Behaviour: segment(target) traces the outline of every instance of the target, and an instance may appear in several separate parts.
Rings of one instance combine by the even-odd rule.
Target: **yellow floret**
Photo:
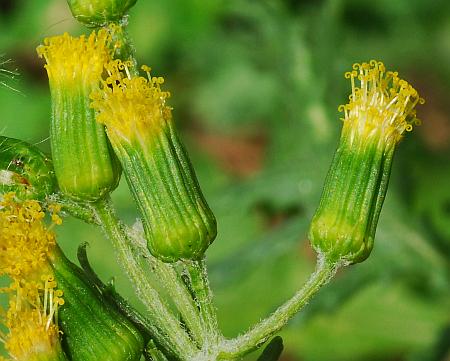
[[[101,89],[92,93],[91,97],[93,101],[91,106],[98,112],[97,117],[97,121],[107,126],[110,139],[116,136],[129,140],[141,136],[145,136],[158,129],[171,119],[171,108],[166,105],[166,99],[170,97],[170,93],[161,90],[161,86],[164,82],[163,77],[151,77],[149,67],[143,65],[142,69],[147,73],[147,79],[140,76],[131,76],[129,69],[130,64],[118,60],[111,62],[105,67],[109,75],[106,80],[102,83]]]
[[[45,214],[39,203],[34,200],[29,200],[21,202],[16,201],[13,193],[7,193],[0,202],[0,275],[5,274],[16,280],[33,280],[36,274],[41,274],[47,268],[47,258],[52,252],[56,244],[54,233],[49,230],[44,221]],[[61,223],[55,212],[54,219],[55,223]]]
[[[37,49],[39,57],[44,57],[47,63],[45,67],[47,71],[50,82],[63,84],[66,86],[77,85],[90,86],[99,82],[103,71],[104,64],[111,60],[111,51],[110,47],[111,39],[110,33],[103,29],[96,32],[92,32],[87,38],[84,34],[79,37],[73,37],[66,33],[62,35],[44,39],[44,45],[40,45]]]
[[[23,360],[25,361],[40,360],[44,357],[54,356],[61,352],[59,341],[59,330],[57,324],[58,308],[65,303],[62,297],[63,292],[57,289],[57,285],[52,274],[42,276],[39,280],[33,281],[16,280],[7,288],[1,289],[2,293],[8,293],[10,298],[8,312],[2,312],[0,315],[0,321],[10,331],[6,334],[0,332],[0,338],[9,354],[15,360]]]
[[[10,299],[8,311],[0,313],[0,322],[10,331],[6,334],[0,332],[0,338],[12,359],[22,361],[29,361],[45,359],[56,359],[60,352],[59,335],[57,324],[58,308],[64,303],[62,290],[58,290],[48,259],[53,253],[56,245],[55,234],[48,229],[44,220],[45,214],[39,202],[34,200],[18,201],[13,193],[6,193],[0,201],[0,275],[8,275],[12,280],[11,286],[0,289],[0,293],[7,293]],[[54,204],[51,208],[53,224],[60,224],[61,220],[57,214],[61,208]]]
[[[379,136],[383,137],[386,142],[394,144],[398,142],[404,132],[412,130],[413,126],[421,123],[416,116],[415,106],[419,103],[423,105],[424,101],[417,92],[407,81],[399,78],[397,72],[387,71],[382,62],[372,60],[368,63],[354,64],[352,72],[346,72],[345,77],[351,81],[352,93],[349,98],[349,104],[339,106],[340,111],[344,112],[344,131],[350,131],[350,140],[359,135],[364,137]]]

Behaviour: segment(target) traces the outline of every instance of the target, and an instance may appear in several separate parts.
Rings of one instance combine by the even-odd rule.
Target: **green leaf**
[[[280,357],[283,350],[283,341],[281,337],[280,336],[276,336],[271,340],[265,348],[264,350],[257,360],[258,361],[275,361],[279,360]]]

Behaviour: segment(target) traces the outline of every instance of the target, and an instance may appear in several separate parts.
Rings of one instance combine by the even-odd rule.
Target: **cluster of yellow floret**
[[[373,136],[379,136],[387,142],[394,144],[398,142],[405,131],[411,131],[414,125],[421,124],[416,115],[415,106],[419,103],[423,104],[424,100],[420,98],[417,91],[406,81],[399,78],[397,72],[387,71],[383,63],[373,60],[368,62],[354,64],[352,71],[345,73],[345,77],[351,81],[352,92],[348,103],[339,107],[340,111],[344,112],[344,131],[350,132],[350,137],[354,138],[361,134],[364,139],[369,139]]]
[[[73,37],[66,33],[61,36],[57,36],[45,39],[44,44],[37,48],[38,55],[46,60],[46,68],[50,82],[60,82],[63,88],[73,85],[93,90],[91,94],[92,106],[97,112],[96,120],[107,126],[110,137],[114,137],[114,133],[120,136],[134,137],[138,134],[147,134],[153,130],[158,129],[171,119],[171,108],[166,105],[166,99],[170,97],[170,92],[160,90],[165,80],[161,77],[151,77],[149,66],[143,66],[142,70],[147,73],[147,78],[130,73],[130,68],[134,66],[130,61],[112,60],[112,55],[115,45],[112,40],[113,34],[103,29],[97,32],[93,32],[87,37],[83,35],[77,38]],[[104,73],[105,79],[101,79]]]
[[[44,223],[45,213],[40,204],[34,200],[18,201],[13,192],[4,195],[0,203],[0,266],[0,275],[7,275],[12,283],[7,287],[0,289],[0,293],[7,293],[9,298],[9,310],[0,312],[0,322],[10,330],[8,334],[0,333],[0,339],[4,344],[6,349],[13,359],[26,360],[33,354],[46,350],[53,350],[58,342],[59,331],[57,324],[58,307],[64,304],[62,291],[57,289],[57,285],[48,261],[56,245],[55,235]],[[60,207],[54,204],[50,211],[53,224],[61,224],[61,219],[57,213]]]
[[[171,108],[166,105],[166,99],[170,97],[170,93],[166,91],[161,91],[161,86],[164,82],[164,78],[160,77],[151,77],[149,66],[142,66],[142,68],[147,74],[147,78],[130,74],[129,68],[132,64],[117,59],[106,64],[105,68],[108,75],[102,83],[100,89],[91,93],[92,103],[92,107],[98,112],[96,117],[97,121],[107,126],[110,139],[116,136],[134,139],[140,135],[150,134],[154,131],[159,130],[166,122],[171,120]]]
[[[37,50],[39,57],[43,57],[47,63],[45,66],[51,83],[59,83],[64,88],[73,85],[77,87],[83,86],[88,87],[97,84],[103,72],[104,65],[110,61],[111,57],[111,51],[109,47],[111,43],[111,35],[105,30],[101,30],[97,32],[92,32],[87,38],[84,34],[79,37],[73,37],[66,33],[60,36],[51,37],[44,39],[44,44],[39,46]]]
[[[45,39],[44,44],[37,48],[39,56],[45,58],[50,82],[57,82],[65,86],[84,86],[92,89],[91,105],[97,112],[97,121],[106,125],[111,142],[118,138],[132,141],[158,130],[171,120],[171,108],[165,104],[171,93],[161,90],[164,78],[151,76],[149,67],[143,65],[142,70],[147,73],[147,78],[136,75],[133,63],[112,59],[112,35],[103,29],[90,35],[74,38],[67,34]],[[1,320],[10,331],[7,335],[0,333],[0,337],[10,354],[17,359],[26,359],[26,352],[32,352],[37,347],[52,347],[58,338],[57,315],[58,307],[63,304],[62,292],[58,290],[48,260],[56,246],[55,235],[44,222],[45,214],[39,202],[31,200],[18,202],[13,193],[4,195],[0,205],[0,275],[8,275],[13,283],[0,291],[10,294],[9,310],[1,315]],[[407,82],[399,78],[397,73],[386,71],[384,64],[375,60],[368,63],[354,64],[352,70],[344,75],[351,81],[352,93],[348,104],[338,107],[344,114],[344,133],[348,131],[350,138],[361,137],[365,139],[376,136],[394,144],[399,141],[404,131],[409,131],[418,120],[414,109],[417,103],[423,103],[416,90]],[[50,211],[53,224],[61,224],[57,206],[52,206]]]

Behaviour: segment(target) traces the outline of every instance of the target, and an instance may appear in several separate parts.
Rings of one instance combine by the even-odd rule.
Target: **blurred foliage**
[[[236,335],[273,310],[299,287],[313,267],[314,255],[306,239],[309,220],[317,205],[324,177],[336,144],[340,126],[337,106],[346,101],[349,85],[342,75],[353,63],[375,58],[383,61],[417,87],[428,103],[418,111],[424,125],[405,137],[398,150],[387,199],[379,224],[374,252],[367,261],[342,271],[283,332],[284,350],[281,360],[331,361],[364,360],[449,361],[450,328],[449,311],[450,195],[450,104],[447,99],[450,88],[450,4],[447,0],[379,0],[258,0],[139,0],[129,17],[131,35],[135,41],[138,59],[152,66],[156,75],[163,74],[173,95],[174,114],[192,156],[202,186],[219,223],[219,236],[207,253],[222,328],[227,336]],[[71,17],[64,0],[3,0],[0,4],[0,52],[14,60],[10,70],[17,68],[22,76],[12,84],[20,93],[0,88],[1,134],[33,142],[48,152],[49,93],[45,74],[34,50],[44,37],[66,31],[76,34],[84,31]],[[104,279],[116,277],[119,290],[139,306],[127,282],[115,263],[110,247],[97,229],[68,218],[58,232],[64,248],[73,260],[78,243],[90,241],[90,259]],[[137,216],[125,185],[121,185],[113,196],[121,215],[129,223]]]

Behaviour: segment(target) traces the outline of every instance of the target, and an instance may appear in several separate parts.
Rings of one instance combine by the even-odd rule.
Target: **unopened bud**
[[[100,360],[119,361],[140,361],[144,345],[143,338],[133,324],[114,307],[108,303],[94,286],[87,281],[86,277],[81,269],[67,259],[60,250],[56,249],[51,258],[51,264],[59,287],[64,293],[64,305],[60,308],[58,316],[61,330],[67,347],[66,351],[72,361],[96,361]]]
[[[125,15],[128,9],[135,5],[137,0],[67,0],[69,6],[74,17],[80,22],[89,27],[100,27],[105,25],[109,22],[115,22],[121,20]]]
[[[36,147],[23,141],[11,138],[0,136],[0,193],[14,192],[17,198],[22,199],[33,199],[42,200],[47,196],[53,193],[56,187],[56,183],[51,160],[42,152]]]

